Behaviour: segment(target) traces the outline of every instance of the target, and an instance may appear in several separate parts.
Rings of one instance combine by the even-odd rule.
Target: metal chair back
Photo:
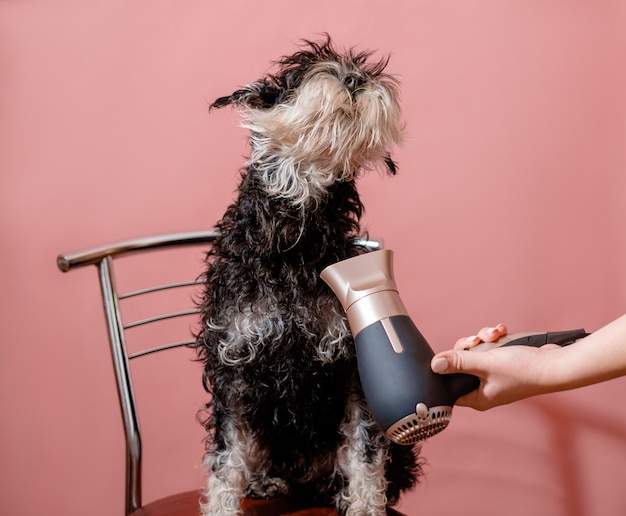
[[[153,285],[126,292],[120,292],[117,285],[115,271],[118,259],[130,255],[168,249],[195,246],[210,246],[217,236],[217,232],[213,230],[167,234],[129,240],[95,248],[80,252],[58,256],[57,261],[58,268],[64,273],[91,264],[97,267],[104,311],[107,327],[124,427],[126,446],[126,489],[125,514],[129,515],[142,506],[141,489],[142,442],[130,366],[131,361],[151,354],[187,345],[194,342],[190,331],[187,339],[169,342],[130,352],[127,345],[127,332],[162,321],[196,315],[198,311],[189,295],[186,308],[179,310],[173,310],[127,322],[124,317],[122,306],[126,300],[141,298],[157,292],[179,290],[197,285],[197,275],[186,280]]]

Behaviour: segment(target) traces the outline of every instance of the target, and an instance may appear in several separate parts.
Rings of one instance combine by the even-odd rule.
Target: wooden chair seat
[[[272,500],[259,500],[245,499],[242,504],[244,511],[244,516],[337,516],[336,510],[332,507],[303,507],[293,500],[288,498],[280,498]],[[170,496],[150,503],[132,513],[131,516],[200,516],[199,505],[200,492],[196,491],[190,491]],[[388,512],[388,516],[405,516],[391,508]]]

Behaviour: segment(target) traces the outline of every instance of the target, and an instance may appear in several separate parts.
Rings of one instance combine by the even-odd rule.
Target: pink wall
[[[56,254],[133,236],[210,227],[231,199],[246,140],[234,112],[207,113],[208,101],[260,76],[270,60],[292,51],[297,40],[328,30],[340,44],[392,53],[390,70],[401,77],[407,142],[396,154],[401,174],[393,180],[372,175],[362,180],[369,230],[396,251],[396,270],[403,297],[419,327],[438,351],[483,325],[504,321],[514,330],[596,328],[626,311],[626,150],[626,72],[626,4],[621,1],[324,1],[212,2],[122,1],[92,2],[12,0],[0,3],[0,195],[2,311],[0,496],[3,514],[103,515],[121,513],[123,476],[122,437],[94,269],[62,275],[55,268]],[[458,408],[451,427],[423,447],[430,471],[422,485],[402,501],[407,514],[620,516],[626,513],[623,479],[626,475],[626,380],[536,399],[482,413]],[[155,447],[145,498],[200,484],[201,433],[193,420],[201,391],[173,423],[166,423],[182,438]]]

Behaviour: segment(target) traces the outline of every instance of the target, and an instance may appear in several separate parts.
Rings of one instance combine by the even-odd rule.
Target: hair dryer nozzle
[[[396,315],[407,315],[407,311],[399,297],[393,271],[393,250],[379,250],[354,257],[337,263],[327,267],[321,272],[321,277],[331,288],[338,298],[346,313],[352,333],[356,335],[363,329],[376,321]]]

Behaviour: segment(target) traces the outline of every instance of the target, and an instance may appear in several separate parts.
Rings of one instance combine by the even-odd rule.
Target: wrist
[[[528,370],[521,369],[521,381],[525,381],[531,390],[534,391],[531,395],[540,395],[567,389],[572,388],[572,383],[575,379],[572,373],[572,369],[569,363],[567,348],[556,346],[536,349],[537,348],[529,348],[530,353],[529,356]],[[534,370],[534,374],[529,374],[529,370]]]

